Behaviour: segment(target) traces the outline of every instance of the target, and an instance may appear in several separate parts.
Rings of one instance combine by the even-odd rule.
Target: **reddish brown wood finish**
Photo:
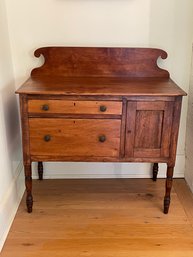
[[[24,164],[25,177],[26,193],[26,203],[28,212],[31,213],[32,211],[33,202],[32,191],[32,179],[31,164]]]
[[[128,102],[127,119],[127,126],[126,149],[126,156],[139,158],[142,157],[169,157],[170,141],[171,132],[172,126],[173,102],[156,101],[158,102]]]
[[[167,71],[160,69],[157,65],[158,57],[166,58],[167,54],[163,51],[158,49],[132,48],[91,48],[69,47],[47,47],[36,50],[35,56],[39,57],[42,53],[45,59],[43,66],[33,70],[29,79],[17,91],[20,95],[20,100],[23,143],[23,156],[25,170],[28,212],[32,211],[33,200],[32,196],[31,161],[39,161],[38,168],[40,178],[42,178],[43,168],[42,161],[88,161],[119,162],[149,162],[154,163],[153,172],[153,177],[156,181],[159,161],[167,164],[166,194],[164,200],[164,213],[168,212],[169,208],[173,171],[175,164],[182,96],[187,94],[171,80]]]
[[[180,97],[176,97],[176,100],[174,104],[173,119],[172,129],[171,134],[170,154],[170,158],[168,162],[169,167],[173,167],[175,166],[176,156],[177,146],[178,136],[180,121],[181,112],[182,96],[178,96]]]
[[[166,214],[168,213],[171,199],[170,193],[171,193],[173,178],[174,167],[169,167],[168,165],[167,170],[166,186],[166,190],[164,200],[164,213]]]
[[[110,114],[117,115],[121,115],[122,111],[122,102],[114,101],[77,101],[65,100],[67,101],[59,100],[51,100],[45,99],[47,100],[29,100],[28,103],[28,112],[31,113],[42,113],[51,114],[49,113],[58,114],[99,114],[106,115]]]
[[[45,48],[40,48],[35,51],[35,56],[38,57],[43,54],[45,61],[42,67],[34,69],[31,74],[32,77],[43,76],[84,77],[93,77],[91,76],[100,77],[151,77],[168,78],[169,74],[168,71],[162,69],[157,66],[157,60],[160,56],[163,60],[167,58],[167,53],[164,51],[159,49],[137,48],[114,48],[70,47],[43,47]]]
[[[165,78],[142,78],[108,77],[98,77],[97,79],[94,77],[69,77],[35,77],[27,80],[16,92],[20,94],[36,95],[37,97],[41,96],[45,96],[49,95],[53,97],[64,96],[68,97],[73,96],[80,98],[81,97],[94,97],[95,100],[103,96],[110,100],[112,98],[120,100],[123,97],[137,97],[135,96],[144,97],[142,96],[148,97],[157,96],[168,97],[186,95],[186,93],[175,84],[171,79]]]
[[[31,164],[30,155],[29,136],[29,126],[28,117],[27,96],[25,95],[20,95],[20,108],[21,118],[22,132],[22,136],[23,154],[23,159],[24,165],[29,165]]]
[[[95,156],[97,157],[102,156],[119,157],[120,145],[120,138],[121,120],[112,120],[104,119],[106,120],[96,119],[63,119],[43,118],[45,119],[37,118],[29,118],[30,144],[30,152],[32,156],[44,155],[49,156],[57,155],[58,156],[83,156],[84,158],[87,156]],[[46,142],[45,140],[46,134],[50,136]],[[102,143],[101,137],[105,137]]]

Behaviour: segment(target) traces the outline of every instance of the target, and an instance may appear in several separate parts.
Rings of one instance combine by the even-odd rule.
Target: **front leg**
[[[26,164],[24,165],[25,177],[26,193],[27,193],[26,200],[27,209],[28,213],[31,213],[32,211],[33,202],[32,191],[32,179],[31,164]]]
[[[38,162],[38,170],[39,180],[43,180],[43,163],[42,162]]]
[[[174,167],[169,167],[168,165],[167,170],[166,186],[166,188],[164,200],[164,213],[167,214],[169,210],[170,202],[171,197],[170,196],[172,187],[173,175]]]

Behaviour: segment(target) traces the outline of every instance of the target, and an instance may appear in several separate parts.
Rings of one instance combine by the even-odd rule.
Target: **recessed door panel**
[[[162,157],[169,157],[170,144],[170,140],[172,124],[173,102],[156,101],[154,102],[128,102],[127,107],[127,118],[126,141],[126,157],[146,158],[153,157],[157,158]]]

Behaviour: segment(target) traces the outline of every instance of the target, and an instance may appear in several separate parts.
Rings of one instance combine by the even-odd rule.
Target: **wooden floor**
[[[159,180],[155,183],[149,179],[119,179],[115,180],[54,180],[34,181],[34,209],[32,214],[27,214],[25,206],[24,198],[21,203],[7,240],[0,256],[5,257],[100,257],[187,257],[193,257],[193,197],[183,179],[176,179],[173,186],[171,207],[169,215],[163,215],[162,209],[165,180]]]

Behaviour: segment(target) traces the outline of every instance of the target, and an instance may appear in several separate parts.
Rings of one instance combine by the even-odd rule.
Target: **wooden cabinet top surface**
[[[26,81],[20,88],[16,93],[25,94],[44,95],[48,94],[55,95],[74,95],[107,96],[166,96],[173,96],[186,95],[186,93],[181,89],[170,79],[157,79],[153,78],[149,79],[145,78],[136,79],[124,78],[106,78],[102,77],[94,78],[85,78],[81,77],[75,78],[68,78],[55,77],[51,78],[31,78]]]
[[[63,95],[115,96],[173,96],[186,95],[186,93],[181,89],[170,79],[168,71],[158,68],[157,61],[159,57],[166,59],[167,53],[160,49],[144,48],[113,48],[79,47],[46,47],[35,50],[35,56],[44,55],[44,65],[31,71],[31,77],[15,92],[20,94],[43,95]]]

